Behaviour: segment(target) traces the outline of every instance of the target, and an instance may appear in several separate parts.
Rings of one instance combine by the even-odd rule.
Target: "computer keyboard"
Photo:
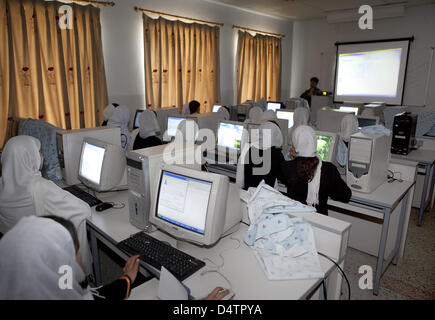
[[[70,186],[63,188],[64,190],[69,192],[78,198],[82,200],[87,203],[91,207],[99,204],[103,202],[102,201],[85,191],[80,188],[76,185],[72,185],[74,186]]]
[[[142,232],[139,232],[124,240],[117,244],[119,248],[133,255],[139,254],[141,255],[140,259],[152,266],[160,271],[161,267],[163,266],[173,274],[178,280],[182,281],[203,267],[205,263],[169,245]]]

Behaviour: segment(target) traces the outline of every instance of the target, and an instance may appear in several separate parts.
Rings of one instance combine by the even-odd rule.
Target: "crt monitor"
[[[294,112],[289,110],[277,110],[276,113],[278,119],[281,119],[288,120],[288,128],[289,128],[293,127],[294,123]]]
[[[106,191],[114,189],[119,186],[125,175],[126,162],[125,153],[121,147],[121,146],[112,144],[93,138],[84,138],[80,157],[78,179],[86,186],[96,191]]]
[[[215,104],[214,106],[213,104],[212,112],[216,112],[220,109],[222,105]]]
[[[333,162],[335,155],[335,148],[337,136],[337,134],[331,132],[317,131],[316,130],[317,144],[317,153],[323,161]]]
[[[363,127],[376,125],[379,124],[379,117],[373,116],[358,116],[358,128],[359,130]]]
[[[281,102],[276,102],[268,101],[267,104],[267,110],[270,110],[275,111],[281,108]]]
[[[133,125],[133,129],[139,128],[139,120],[141,115],[144,110],[142,109],[137,109],[135,115]]]
[[[166,132],[168,137],[171,138],[176,136],[177,129],[180,122],[186,119],[185,117],[173,116],[169,116],[167,119],[167,130]]]
[[[168,233],[177,239],[184,240],[202,245],[210,245],[216,242],[220,238],[224,231],[226,208],[229,184],[229,179],[227,176],[201,171],[175,166],[163,165],[160,172],[154,207],[150,214],[150,222],[158,228]]]
[[[244,126],[242,123],[227,121],[221,121],[218,126],[217,135],[217,146],[219,147],[237,150],[239,151],[241,148],[241,144]]]
[[[355,115],[356,117],[358,114],[358,107],[352,106],[340,106],[339,110],[341,111],[348,112],[353,112]]]

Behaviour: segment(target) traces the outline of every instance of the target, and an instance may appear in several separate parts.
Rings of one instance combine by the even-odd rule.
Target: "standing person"
[[[2,169],[2,175],[0,179],[0,232],[5,233],[15,225],[22,217],[31,216],[57,215],[72,221],[77,231],[80,242],[80,253],[82,257],[84,270],[87,275],[92,273],[92,261],[87,238],[86,223],[86,218],[90,216],[91,212],[89,205],[61,188],[51,181],[42,177],[40,172],[42,161],[41,145],[39,140],[33,137],[22,135],[9,139],[3,150],[1,159]]]
[[[322,90],[316,87],[318,86],[319,80],[317,77],[312,77],[310,80],[310,88],[303,92],[300,97],[307,100],[310,106],[311,106],[311,97],[315,95],[322,95]]]
[[[311,206],[315,207],[319,213],[328,215],[327,205],[328,197],[334,200],[348,203],[352,195],[351,190],[342,179],[335,165],[329,162],[323,162],[317,154],[317,139],[314,130],[308,126],[299,126],[293,132],[293,145],[291,151],[294,160],[282,162],[281,166],[283,181],[287,188],[287,194],[290,198]]]

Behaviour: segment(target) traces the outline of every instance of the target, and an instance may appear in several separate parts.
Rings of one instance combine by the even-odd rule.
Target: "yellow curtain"
[[[239,31],[238,36],[237,61],[237,102],[241,103],[247,100],[257,101],[263,99],[275,101],[280,101],[281,77],[281,39],[279,38],[258,34],[253,36],[246,32]]]
[[[182,107],[184,103],[196,99],[201,105],[201,112],[210,112],[214,103],[219,101],[219,28],[195,23],[190,24],[179,21],[171,21],[163,18],[153,19],[143,14],[144,32],[145,70],[146,98],[147,107],[153,109],[170,106]]]
[[[0,146],[4,144],[8,114],[14,117],[29,117],[44,120],[58,127],[67,128],[93,127],[102,120],[102,111],[108,102],[102,47],[99,9],[89,5],[68,4],[72,9],[73,29],[59,28],[59,7],[66,4],[62,2],[38,0],[0,0],[1,27],[0,32],[0,59],[1,113]]]

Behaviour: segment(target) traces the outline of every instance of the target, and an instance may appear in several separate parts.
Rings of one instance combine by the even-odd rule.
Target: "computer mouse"
[[[104,202],[100,204],[95,207],[95,209],[96,211],[100,212],[113,207],[113,204],[111,203]]]
[[[231,289],[222,288],[224,289],[222,290],[227,290],[230,292],[225,296],[220,300],[229,300],[235,296],[234,290],[233,292]]]

